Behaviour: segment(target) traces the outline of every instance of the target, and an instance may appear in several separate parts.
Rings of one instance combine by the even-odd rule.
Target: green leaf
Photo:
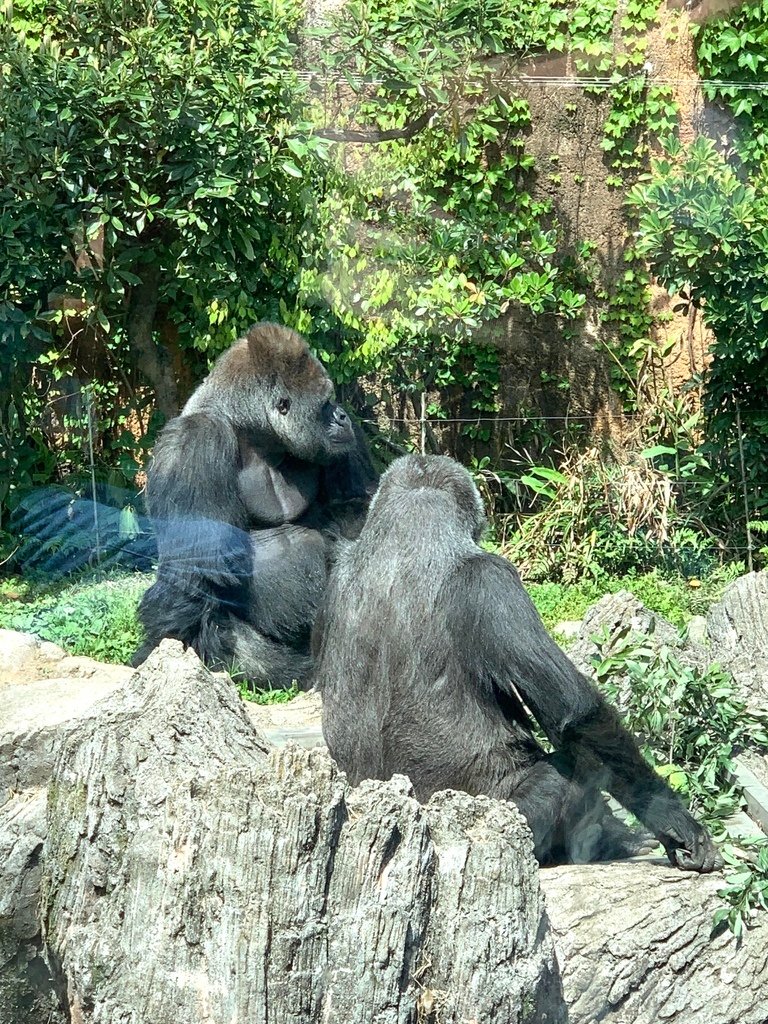
[[[308,147],[305,141],[294,138],[290,138],[286,140],[287,147],[297,156],[301,158],[305,157],[308,151]]]
[[[663,445],[656,445],[642,451],[641,453],[641,457],[647,459],[652,459],[662,455],[676,455],[676,449]]]

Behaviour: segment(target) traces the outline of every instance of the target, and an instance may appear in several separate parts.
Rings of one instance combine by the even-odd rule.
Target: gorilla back
[[[481,499],[467,471],[447,457],[407,456],[394,462],[382,478],[359,539],[340,554],[317,619],[313,638],[317,681],[323,693],[323,730],[330,751],[354,784],[367,777],[386,779],[394,773],[409,774],[418,798],[424,800],[437,790],[450,788],[515,801],[529,821],[539,862],[584,861],[630,855],[647,846],[648,836],[632,831],[610,813],[601,792],[607,788],[653,832],[677,867],[707,872],[718,864],[718,855],[705,831],[643,759],[635,741],[590,681],[577,670],[547,633],[512,564],[477,547],[485,522]],[[533,735],[531,711],[555,749],[547,755]]]
[[[346,412],[333,401],[333,387],[325,371],[297,332],[276,325],[258,323],[222,355],[176,419],[167,423],[158,440],[147,479],[148,504],[158,535],[158,577],[143,599],[139,612],[147,640],[133,660],[138,665],[164,636],[176,638],[195,649],[210,668],[236,669],[257,683],[283,687],[305,679],[310,669],[309,639],[312,622],[327,579],[328,565],[337,539],[357,533],[376,479],[363,443]]]

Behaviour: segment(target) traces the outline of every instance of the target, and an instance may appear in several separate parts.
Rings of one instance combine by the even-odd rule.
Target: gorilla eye
[[[282,415],[286,415],[291,406],[291,400],[287,397],[282,397],[278,402],[276,407],[278,412]]]

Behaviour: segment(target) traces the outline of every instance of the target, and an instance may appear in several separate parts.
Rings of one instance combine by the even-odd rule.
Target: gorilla
[[[358,533],[377,479],[361,436],[344,410],[334,402],[331,379],[298,333],[282,326],[260,322],[223,354],[177,416],[164,427],[157,441],[147,483],[148,508],[157,532],[158,564],[156,581],[144,595],[138,614],[147,639],[132,661],[139,665],[162,638],[173,637],[192,647],[209,667],[238,671],[259,685],[286,687],[305,680],[311,668],[309,649],[311,627],[337,543]]]
[[[645,762],[634,739],[592,683],[580,673],[549,636],[513,565],[477,546],[486,522],[481,499],[469,473],[449,457],[409,455],[394,461],[382,478],[359,538],[339,555],[316,620],[312,644],[316,660],[315,678],[323,697],[323,731],[330,752],[354,785],[364,778],[388,779],[394,772],[409,775],[418,800],[448,788],[515,801],[531,827],[536,857],[541,864],[605,860],[649,850],[649,834],[631,829],[611,814],[601,790],[607,790],[644,823],[664,847],[673,866],[706,873],[723,864],[709,836],[662,779]],[[534,736],[532,715],[555,750],[547,754]]]

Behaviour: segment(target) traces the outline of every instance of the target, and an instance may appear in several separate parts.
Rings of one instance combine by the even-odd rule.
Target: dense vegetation
[[[0,37],[0,122],[4,162],[0,191],[0,526],[9,554],[17,549],[11,515],[28,489],[53,481],[126,507],[141,507],[135,489],[159,424],[177,408],[211,358],[255,318],[278,318],[307,333],[349,402],[387,428],[383,454],[419,444],[470,461],[499,515],[496,532],[533,579],[649,569],[661,561],[691,577],[727,559],[760,560],[768,434],[764,397],[766,218],[761,148],[765,146],[765,100],[749,86],[765,66],[764,3],[746,4],[694,31],[702,72],[731,85],[711,88],[736,118],[731,155],[702,139],[682,161],[672,138],[678,117],[670,84],[650,82],[642,68],[659,5],[638,0],[622,8],[589,0],[496,0],[487,4],[354,3],[311,45],[301,38],[300,0],[175,3],[26,0],[6,10]],[[634,184],[616,272],[606,275],[596,239],[569,234],[557,158],[542,161],[529,152],[532,106],[514,77],[521,60],[566,53],[605,117],[602,145],[607,185]],[[613,384],[601,401],[632,414],[633,433],[590,447],[588,410],[571,407],[570,380],[545,369],[522,403],[508,405],[500,353],[510,318],[536,327],[568,352],[595,318]],[[675,393],[648,370],[667,358],[655,339],[645,262],[705,318],[716,339],[708,375]],[[352,127],[402,136],[342,151],[328,139]],[[326,77],[320,91],[296,70],[310,67]],[[670,157],[649,163],[664,138]]]

